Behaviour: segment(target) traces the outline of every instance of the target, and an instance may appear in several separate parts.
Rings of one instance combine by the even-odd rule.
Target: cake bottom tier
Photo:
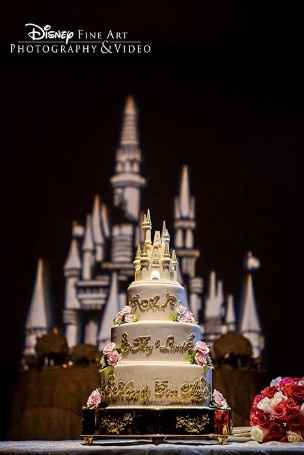
[[[129,406],[133,407],[140,406],[166,406],[175,405],[184,407],[203,406],[208,406],[210,402],[212,390],[212,368],[178,362],[165,363],[163,362],[140,362],[136,364],[132,362],[115,366],[113,374],[104,378],[101,385],[102,391],[107,403],[108,407],[114,407]]]
[[[202,435],[213,434],[226,436],[230,434],[232,429],[231,414],[231,409],[222,410],[209,407],[203,407],[199,409],[164,409],[160,410],[152,409],[129,409],[121,408],[111,409],[107,408],[95,410],[83,409],[82,414],[82,432],[81,437],[85,443],[92,443],[94,437],[102,436],[127,435],[147,435],[151,436],[156,435]]]

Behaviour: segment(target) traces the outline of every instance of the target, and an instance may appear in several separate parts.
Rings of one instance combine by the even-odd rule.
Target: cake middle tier
[[[202,330],[198,325],[190,323],[185,323],[169,321],[140,321],[133,323],[128,323],[113,327],[111,331],[111,339],[121,351],[122,357],[121,363],[128,361],[145,361],[149,360],[154,361],[182,361],[187,362],[187,355],[193,352],[193,349],[196,342],[202,340]]]
[[[185,406],[208,406],[210,402],[212,390],[212,368],[178,362],[168,362],[168,365],[161,362],[154,362],[131,362],[115,366],[112,374],[102,378],[101,388],[109,407],[122,406],[168,406],[172,405]]]

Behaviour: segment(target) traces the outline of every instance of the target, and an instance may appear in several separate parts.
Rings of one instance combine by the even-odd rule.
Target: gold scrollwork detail
[[[131,413],[127,413],[123,415],[121,415],[103,416],[102,419],[101,424],[102,428],[106,429],[106,432],[112,434],[119,434],[127,428],[127,426],[131,425],[133,421],[133,417]]]
[[[165,300],[162,302],[159,295],[153,297],[141,299],[139,295],[137,294],[130,299],[129,304],[131,308],[134,313],[138,310],[143,312],[148,311],[163,311],[168,308],[174,309],[178,303],[176,297],[169,294],[167,294]]]
[[[179,428],[184,430],[188,433],[195,434],[201,433],[209,423],[209,415],[195,416],[185,415],[187,416],[176,416],[176,428]]]

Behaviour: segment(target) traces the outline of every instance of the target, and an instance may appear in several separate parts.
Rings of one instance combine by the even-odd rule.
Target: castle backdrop
[[[69,347],[72,347],[79,343],[86,343],[100,346],[110,339],[110,330],[114,316],[122,306],[126,305],[126,289],[133,276],[133,262],[137,244],[141,240],[139,226],[142,221],[144,202],[142,198],[142,190],[146,184],[146,179],[141,173],[142,156],[137,125],[137,110],[133,97],[128,97],[124,109],[120,141],[116,154],[114,173],[110,180],[113,191],[113,203],[110,210],[99,195],[95,196],[92,211],[88,213],[84,223],[73,222],[69,253],[63,268],[65,279],[65,293],[63,315],[63,324]],[[215,272],[211,270],[207,287],[196,269],[196,262],[200,253],[195,246],[196,230],[196,214],[195,197],[191,194],[189,168],[185,164],[181,170],[179,191],[174,200],[174,241],[179,264],[178,269],[178,278],[186,287],[189,306],[204,330],[207,341],[211,343],[222,334],[231,331],[238,331],[252,342],[254,357],[259,357],[264,346],[264,339],[257,312],[253,284],[253,273],[259,266],[259,261],[249,252],[244,262],[244,277],[241,302],[239,306],[241,314],[236,314],[233,295],[224,296],[223,282],[217,280]],[[50,290],[45,279],[42,260],[39,260],[33,295],[26,323],[24,352],[25,356],[34,354],[37,337],[46,333],[50,327]],[[168,214],[172,205],[168,203]]]

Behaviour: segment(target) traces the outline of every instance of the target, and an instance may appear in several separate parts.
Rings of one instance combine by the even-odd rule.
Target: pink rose
[[[96,388],[90,395],[87,401],[87,407],[91,409],[97,409],[100,404],[102,400],[102,396],[99,390],[97,389]]]
[[[203,341],[200,341],[196,343],[194,349],[199,352],[206,356],[209,354],[209,348],[207,344]]]
[[[207,363],[207,356],[198,351],[199,352],[196,352],[195,356],[195,360],[196,364],[201,365],[199,366],[203,366],[207,365],[208,361]]]
[[[111,352],[107,355],[107,361],[110,365],[115,366],[121,359],[121,357],[119,353],[115,350]]]
[[[112,352],[116,350],[116,344],[112,342],[109,342],[111,343],[107,343],[104,347],[103,349],[103,353],[106,357],[107,356]]]
[[[223,407],[227,407],[227,403],[224,397],[221,392],[217,391],[219,390],[214,389],[213,394],[213,400],[217,406],[223,408]]]

